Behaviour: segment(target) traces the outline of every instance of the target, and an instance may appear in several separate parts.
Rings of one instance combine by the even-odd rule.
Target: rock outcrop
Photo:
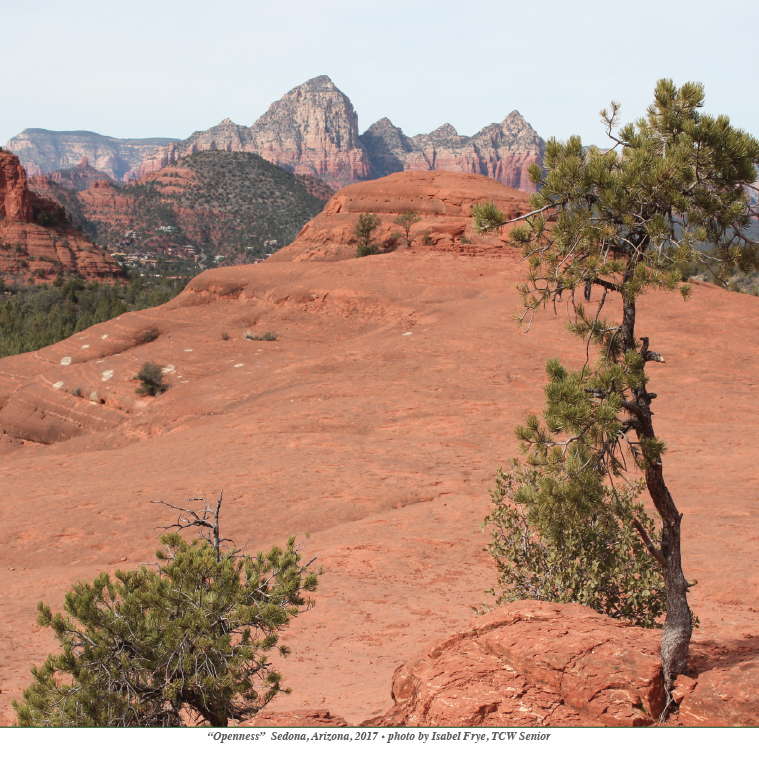
[[[375,213],[381,223],[373,235],[373,240],[383,252],[406,246],[405,239],[397,239],[400,228],[393,220],[406,211],[418,213],[421,219],[411,227],[411,248],[420,249],[457,250],[459,254],[475,254],[496,246],[502,248],[507,241],[509,229],[505,229],[499,238],[477,236],[472,229],[471,213],[473,204],[492,200],[510,218],[517,218],[531,210],[527,195],[481,175],[435,171],[417,171],[393,174],[378,180],[350,185],[337,191],[328,202],[323,211],[305,225],[293,243],[277,252],[270,258],[271,262],[296,261],[334,261],[355,257],[357,247],[356,224],[361,214]]]
[[[105,173],[96,169],[89,165],[89,161],[87,157],[83,156],[81,162],[73,167],[51,172],[47,177],[49,180],[66,189],[81,190],[89,189],[95,181],[110,183],[112,177]]]
[[[383,716],[370,721],[371,725],[430,727],[492,727],[580,725],[643,726],[654,724],[664,710],[665,700],[657,633],[618,622],[579,605],[561,605],[523,600],[495,610],[473,622],[471,629],[434,643],[395,671],[392,683],[393,707]]]
[[[62,273],[79,273],[90,279],[121,278],[124,274],[117,262],[106,252],[92,243],[68,222],[65,209],[51,198],[38,195],[29,189],[25,172],[17,156],[3,150],[0,154],[0,276],[24,282],[33,276],[43,279]],[[43,189],[48,180],[43,177],[37,177]]]
[[[10,221],[31,222],[33,211],[24,169],[16,156],[4,150],[0,150],[0,223]]]
[[[34,128],[25,130],[7,142],[4,148],[18,155],[29,176],[46,174],[76,166],[85,156],[91,166],[116,181],[125,181],[135,177],[144,157],[159,147],[169,144],[173,140],[165,138],[135,139],[118,139],[87,131],[52,131],[44,129]]]

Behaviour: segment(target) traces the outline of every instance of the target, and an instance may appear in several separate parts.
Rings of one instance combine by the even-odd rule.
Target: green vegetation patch
[[[109,320],[129,311],[140,310],[164,304],[181,292],[187,282],[159,282],[147,287],[141,278],[135,278],[127,285],[112,284],[94,282],[87,284],[76,278],[63,279],[60,275],[52,285],[22,287],[2,285],[6,292],[0,295],[0,358],[39,349],[67,338],[93,325]]]

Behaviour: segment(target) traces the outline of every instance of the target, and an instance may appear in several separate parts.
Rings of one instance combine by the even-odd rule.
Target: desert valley
[[[12,703],[31,682],[30,667],[55,649],[53,632],[35,626],[39,599],[58,609],[74,582],[153,561],[157,531],[171,519],[162,504],[224,493],[224,532],[256,551],[310,533],[305,555],[323,569],[314,609],[297,617],[283,635],[293,654],[276,662],[293,694],[279,696],[248,725],[359,725],[414,726],[655,725],[664,707],[658,630],[635,628],[577,605],[522,601],[476,616],[498,578],[484,522],[496,471],[519,452],[513,428],[544,406],[545,362],[554,357],[578,369],[586,356],[565,333],[566,298],[540,312],[528,334],[513,324],[528,266],[507,233],[480,237],[473,226],[472,207],[491,200],[509,220],[531,212],[529,165],[543,165],[546,143],[516,111],[467,138],[449,125],[409,138],[385,117],[360,135],[350,100],[324,75],[291,90],[250,128],[225,121],[182,140],[118,140],[86,132],[23,131],[0,154],[0,278],[20,291],[77,275],[82,282],[127,284],[123,257],[139,246],[144,259],[168,259],[179,249],[201,251],[180,274],[191,279],[179,295],[158,307],[125,312],[40,349],[0,358],[0,479],[2,491],[0,726],[14,722]],[[691,675],[678,677],[671,725],[759,725],[759,504],[757,500],[759,439],[750,424],[759,396],[759,298],[746,293],[756,282],[736,274],[734,292],[694,277],[690,300],[662,290],[642,295],[638,327],[667,361],[649,368],[671,490],[683,514],[683,562],[692,610],[701,620],[691,643]],[[147,360],[159,366],[169,389],[157,397],[137,395],[135,375]],[[381,254],[356,257],[356,225],[367,213],[376,215],[375,242]],[[407,212],[418,214],[408,245],[400,239],[395,219]],[[132,278],[148,270],[135,259]],[[594,287],[590,307],[606,295]],[[265,333],[277,335],[269,341],[246,338]]]

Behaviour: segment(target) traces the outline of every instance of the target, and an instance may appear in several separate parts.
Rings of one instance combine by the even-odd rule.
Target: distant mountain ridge
[[[228,119],[209,129],[195,132],[184,140],[118,140],[104,136],[102,146],[91,132],[69,132],[58,141],[72,147],[58,150],[60,165],[52,166],[50,135],[65,133],[30,129],[9,141],[7,148],[18,154],[30,173],[51,171],[74,166],[86,155],[92,166],[115,179],[124,181],[160,170],[184,157],[204,151],[252,152],[293,173],[317,178],[336,189],[356,182],[379,178],[398,171],[443,170],[486,175],[516,189],[532,191],[527,170],[532,163],[542,164],[545,142],[517,110],[513,111],[499,124],[489,124],[471,137],[460,135],[452,125],[446,124],[429,133],[408,137],[387,118],[380,119],[361,135],[358,129],[358,117],[349,98],[337,88],[328,76],[318,76],[291,90],[274,104],[250,127],[239,125]],[[94,144],[100,151],[96,160],[86,151]],[[89,135],[90,143],[83,138],[78,142],[70,135]],[[136,163],[137,153],[142,153],[140,164]]]
[[[102,135],[88,131],[54,131],[38,128],[29,128],[6,142],[5,148],[19,157],[29,177],[71,168],[86,158],[91,167],[105,174],[113,180],[124,181],[137,178],[137,172],[145,157],[157,149],[176,141],[170,138],[122,139]]]

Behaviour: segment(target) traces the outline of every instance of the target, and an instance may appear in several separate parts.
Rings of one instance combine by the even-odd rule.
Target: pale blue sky
[[[118,137],[183,137],[216,124],[226,117],[249,126],[283,93],[314,76],[327,74],[354,103],[361,132],[384,115],[410,135],[431,130],[447,121],[468,135],[518,109],[543,137],[580,134],[585,142],[604,143],[597,112],[613,98],[622,102],[625,121],[644,113],[658,77],[702,81],[706,86],[706,112],[728,114],[736,125],[759,135],[755,38],[759,24],[759,3],[740,0],[665,0],[557,2],[385,0],[371,4],[358,0],[280,0],[271,2],[228,0],[131,0],[126,4],[91,0],[39,0],[1,4],[4,70],[0,116],[0,144],[29,126],[60,130],[84,129]]]

